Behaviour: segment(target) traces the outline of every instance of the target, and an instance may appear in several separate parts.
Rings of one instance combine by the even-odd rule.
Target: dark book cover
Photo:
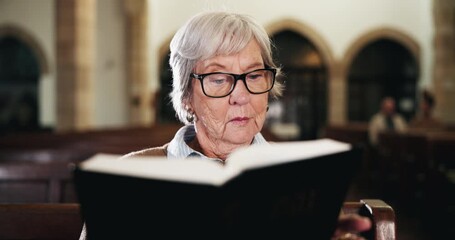
[[[189,181],[175,181],[171,179],[149,178],[116,174],[111,172],[88,171],[77,166],[74,172],[74,179],[89,239],[145,239],[162,238],[166,239],[187,238],[250,238],[301,239],[329,239],[335,228],[339,213],[352,179],[360,163],[360,149],[351,148],[347,150],[321,155],[315,155],[305,159],[244,169],[220,184]]]

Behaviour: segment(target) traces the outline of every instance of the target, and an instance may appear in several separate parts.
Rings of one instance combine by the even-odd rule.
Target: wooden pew
[[[326,137],[345,142],[357,145],[368,145],[369,140],[368,137],[368,123],[347,123],[349,124],[332,125],[326,126],[323,131],[322,137]]]
[[[0,202],[30,203],[35,202],[45,203],[76,202],[76,198],[71,179],[71,172],[68,167],[86,159],[99,152],[119,154],[124,154],[153,146],[158,146],[170,141],[181,125],[170,124],[166,125],[142,128],[109,129],[88,131],[80,133],[71,133],[59,134],[41,133],[33,135],[24,134],[23,136],[30,136],[31,142],[26,141],[27,139],[20,140],[13,137],[14,141],[9,142],[5,139],[0,139],[0,142],[5,144],[0,146]],[[47,144],[57,143],[54,148]],[[268,137],[273,139],[273,135],[265,133]]]
[[[352,213],[356,213],[368,217],[372,220],[373,226],[371,230],[363,234],[366,239],[383,240],[396,240],[396,223],[395,214],[393,208],[385,202],[380,199],[364,199],[357,202],[345,202],[343,206],[342,211],[347,214]]]
[[[64,161],[82,161],[99,152],[118,154],[122,155],[130,152],[156,146],[160,146],[170,141],[182,124],[163,124],[149,127],[138,127],[99,129],[80,132],[53,133],[47,132],[43,133],[25,134],[26,133],[0,137],[0,162],[32,161],[37,162]],[[268,129],[263,129],[262,133],[267,140],[272,141],[279,141]]]
[[[19,240],[48,240],[52,239],[57,240],[78,240],[83,224],[78,204],[49,204],[31,203],[29,204],[0,204],[0,239]]]
[[[455,170],[455,132],[435,132],[428,135],[428,142],[430,154],[431,162],[432,166],[437,169],[444,170]]]
[[[56,161],[77,162],[87,159],[91,156],[97,152],[94,150],[86,149],[86,150],[74,147],[66,147],[64,148],[55,148],[33,149],[5,149],[0,150],[0,163],[17,163],[21,162],[38,163],[43,163]]]
[[[427,223],[436,234],[442,231],[440,230],[444,228],[449,236],[455,233],[454,227],[455,211],[455,132],[440,132],[438,133],[433,133],[428,135],[429,149],[429,153],[432,166],[427,182],[424,194],[424,208],[425,219],[429,219]]]
[[[430,167],[430,162],[428,146],[427,135],[422,132],[409,131],[405,133],[389,132],[383,132],[379,133],[378,138],[377,155],[379,175],[378,182],[380,190],[385,195],[394,196],[398,197],[398,201],[411,210],[419,205],[421,201],[421,195]]]
[[[36,161],[40,162],[55,161],[82,161],[99,152],[119,154],[124,154],[146,148],[155,146],[159,146],[171,140],[175,133],[181,126],[178,124],[167,124],[148,127],[100,129],[80,132],[52,133],[39,133],[19,134],[8,136],[0,136],[0,162],[9,161]]]
[[[82,229],[83,224],[83,220],[81,216],[79,204],[0,204],[0,239],[28,239],[26,240],[58,239],[65,240],[78,239]],[[345,202],[342,210],[346,213],[358,213],[371,218],[373,222],[373,229],[367,233],[368,239],[377,240],[396,240],[396,235],[395,216],[392,207],[381,200],[377,199],[366,199],[359,202]]]
[[[71,162],[61,161],[56,161],[52,162],[39,163],[29,162],[23,162],[13,163],[15,162],[0,163],[0,202],[5,203],[52,203],[77,202],[76,195],[74,190],[72,181]]]
[[[362,149],[363,150],[362,159],[360,170],[358,174],[354,180],[354,183],[363,189],[367,191],[371,191],[371,186],[375,180],[377,169],[376,161],[371,147],[369,143],[368,130],[368,123],[355,122],[353,123],[328,125],[323,129],[321,137],[324,138],[329,138],[344,142],[349,143]]]

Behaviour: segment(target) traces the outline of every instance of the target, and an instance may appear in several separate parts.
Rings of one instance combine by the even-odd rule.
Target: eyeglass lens
[[[236,83],[236,79],[235,75],[224,73],[215,73],[207,75],[203,78],[203,89],[206,95],[216,97],[220,97],[225,96],[230,94],[234,87]],[[258,94],[263,93],[268,91],[272,88],[274,79],[274,72],[266,69],[261,69],[249,73],[244,76],[244,81],[249,92],[254,94]],[[240,76],[239,79],[243,79]]]

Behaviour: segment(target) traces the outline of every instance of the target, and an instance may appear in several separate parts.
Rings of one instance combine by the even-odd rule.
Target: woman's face
[[[238,80],[232,93],[226,97],[220,98],[213,98],[206,96],[203,92],[201,84],[199,80],[192,78],[193,90],[193,97],[190,104],[197,117],[196,126],[198,139],[201,134],[212,143],[217,144],[221,143],[238,145],[239,144],[250,144],[254,136],[262,129],[265,119],[268,100],[268,93],[258,94],[253,94],[249,93],[243,81]],[[251,41],[242,51],[236,54],[225,56],[218,56],[202,61],[197,64],[194,72],[197,74],[202,74],[214,72],[223,72],[228,73],[241,74],[265,67],[261,55],[260,48],[256,41]]]

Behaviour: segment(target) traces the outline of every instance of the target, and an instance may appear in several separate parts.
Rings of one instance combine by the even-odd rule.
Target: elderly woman
[[[163,146],[146,149],[128,154],[123,157],[142,155],[165,156],[169,158],[185,158],[191,156],[197,156],[207,160],[223,163],[232,152],[240,147],[256,144],[268,144],[260,132],[264,124],[268,107],[268,98],[281,96],[283,86],[275,80],[280,70],[273,61],[270,40],[264,28],[253,19],[244,15],[222,12],[205,12],[192,17],[175,35],[170,46],[170,63],[173,73],[173,89],[171,95],[173,105],[178,117],[185,125],[175,135],[171,141]],[[369,228],[371,223],[366,219],[356,216],[347,216],[341,215],[339,228],[336,232],[334,238],[344,235],[356,240],[356,235],[345,233],[362,231]]]
[[[269,95],[278,97],[282,91],[281,84],[275,81],[276,76],[279,72],[272,59],[269,39],[267,34],[261,26],[248,17],[240,15],[220,13],[202,13],[194,17],[176,33],[170,45],[171,50],[170,63],[173,73],[173,90],[171,94],[173,105],[178,117],[186,126],[179,130],[172,141],[165,146],[134,152],[129,155],[154,155],[159,154],[166,155],[170,158],[183,158],[196,155],[209,160],[223,163],[231,152],[240,147],[252,144],[262,144],[267,143],[260,133],[265,120]]]

